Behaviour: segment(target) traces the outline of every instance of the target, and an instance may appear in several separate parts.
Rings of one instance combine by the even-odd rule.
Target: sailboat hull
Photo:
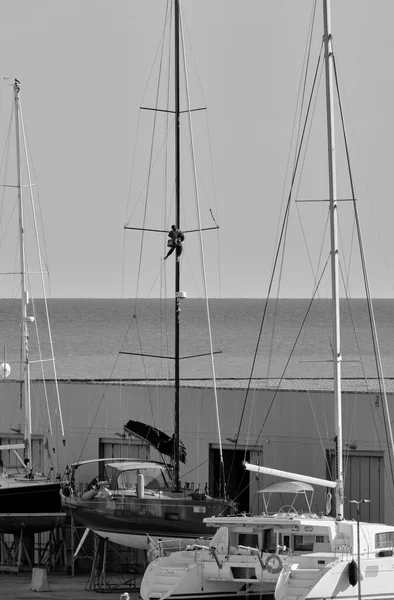
[[[142,536],[146,548],[146,535],[163,538],[193,538],[205,536],[210,536],[212,530],[203,523],[204,518],[221,514],[226,514],[229,510],[229,506],[225,501],[216,499],[194,500],[179,494],[166,494],[166,498],[142,498],[123,496],[114,496],[110,499],[100,497],[89,500],[83,500],[77,497],[63,498],[63,507],[77,521],[101,535],[105,534],[109,538],[113,535],[116,542],[131,547],[140,547],[140,541],[138,545],[134,536]]]
[[[11,478],[0,478],[0,532],[5,533],[18,533],[22,529],[34,532],[40,532],[53,529],[64,521],[66,514],[62,511],[60,493],[60,484],[54,482],[27,480],[17,480]]]

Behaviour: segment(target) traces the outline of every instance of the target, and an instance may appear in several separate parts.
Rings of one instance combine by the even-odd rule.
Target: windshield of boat
[[[169,487],[163,470],[150,468],[148,469],[135,469],[121,472],[118,476],[117,481],[117,488],[120,490],[125,490],[136,489],[137,484],[138,474],[142,474],[144,477],[144,485],[145,489],[152,490],[165,488]]]

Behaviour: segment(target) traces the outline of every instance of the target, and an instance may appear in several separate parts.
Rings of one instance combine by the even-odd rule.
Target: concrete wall
[[[284,391],[277,393],[274,401],[274,392],[266,390],[252,390],[249,394],[242,425],[238,448],[255,448],[260,452],[253,457],[267,466],[322,478],[326,477],[326,449],[334,449],[334,413],[332,392],[320,392]],[[79,383],[60,382],[60,392],[66,436],[66,448],[55,441],[55,435],[49,446],[56,449],[62,471],[66,463],[98,457],[99,438],[120,439],[124,424],[130,419],[152,424],[171,435],[173,431],[173,392],[172,388],[123,384]],[[181,413],[180,436],[187,448],[188,460],[183,472],[189,472],[187,480],[205,483],[209,478],[209,447],[218,445],[214,390],[206,388],[185,388],[181,389]],[[394,513],[381,403],[376,401],[376,395],[369,396],[362,393],[344,393],[343,398],[343,443],[355,446],[355,452],[383,452],[387,474],[384,486],[384,513],[386,522],[394,523]],[[235,447],[225,438],[233,438],[238,432],[240,417],[244,407],[245,391],[238,389],[218,389],[218,395],[221,435],[225,448]],[[18,395],[18,383],[0,381],[0,434],[4,437],[14,416]],[[272,482],[272,478],[260,476],[251,485],[251,498],[256,490]],[[315,501],[324,508],[324,489],[316,488]],[[38,403],[41,385],[33,382],[33,404]],[[261,495],[257,494],[254,501],[254,511],[262,509]],[[35,417],[34,433],[46,434]],[[393,395],[389,395],[390,406],[393,411]],[[50,401],[53,408],[52,385]],[[152,451],[151,459],[158,458]],[[89,477],[97,474],[92,470]],[[55,417],[55,426],[60,419]]]

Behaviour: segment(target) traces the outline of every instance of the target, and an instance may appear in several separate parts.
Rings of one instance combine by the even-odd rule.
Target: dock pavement
[[[119,589],[112,587],[103,591],[96,589],[89,589],[89,574],[80,574],[73,576],[65,573],[47,572],[47,585],[36,591],[31,590],[32,582],[32,572],[20,572],[16,574],[0,573],[0,600],[99,600],[119,600],[122,593],[126,591],[130,594],[130,600],[137,600],[140,598],[139,593],[139,588],[134,585],[130,587],[123,587]],[[46,591],[41,591],[45,587],[51,588]]]

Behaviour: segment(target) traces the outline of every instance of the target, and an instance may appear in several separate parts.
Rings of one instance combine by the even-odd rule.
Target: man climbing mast
[[[176,259],[178,263],[183,250],[182,243],[184,241],[185,237],[183,233],[180,229],[177,229],[176,225],[172,225],[170,230],[168,234],[169,239],[167,242],[167,244],[170,248],[167,254],[164,258],[165,261],[174,251],[176,248]]]

